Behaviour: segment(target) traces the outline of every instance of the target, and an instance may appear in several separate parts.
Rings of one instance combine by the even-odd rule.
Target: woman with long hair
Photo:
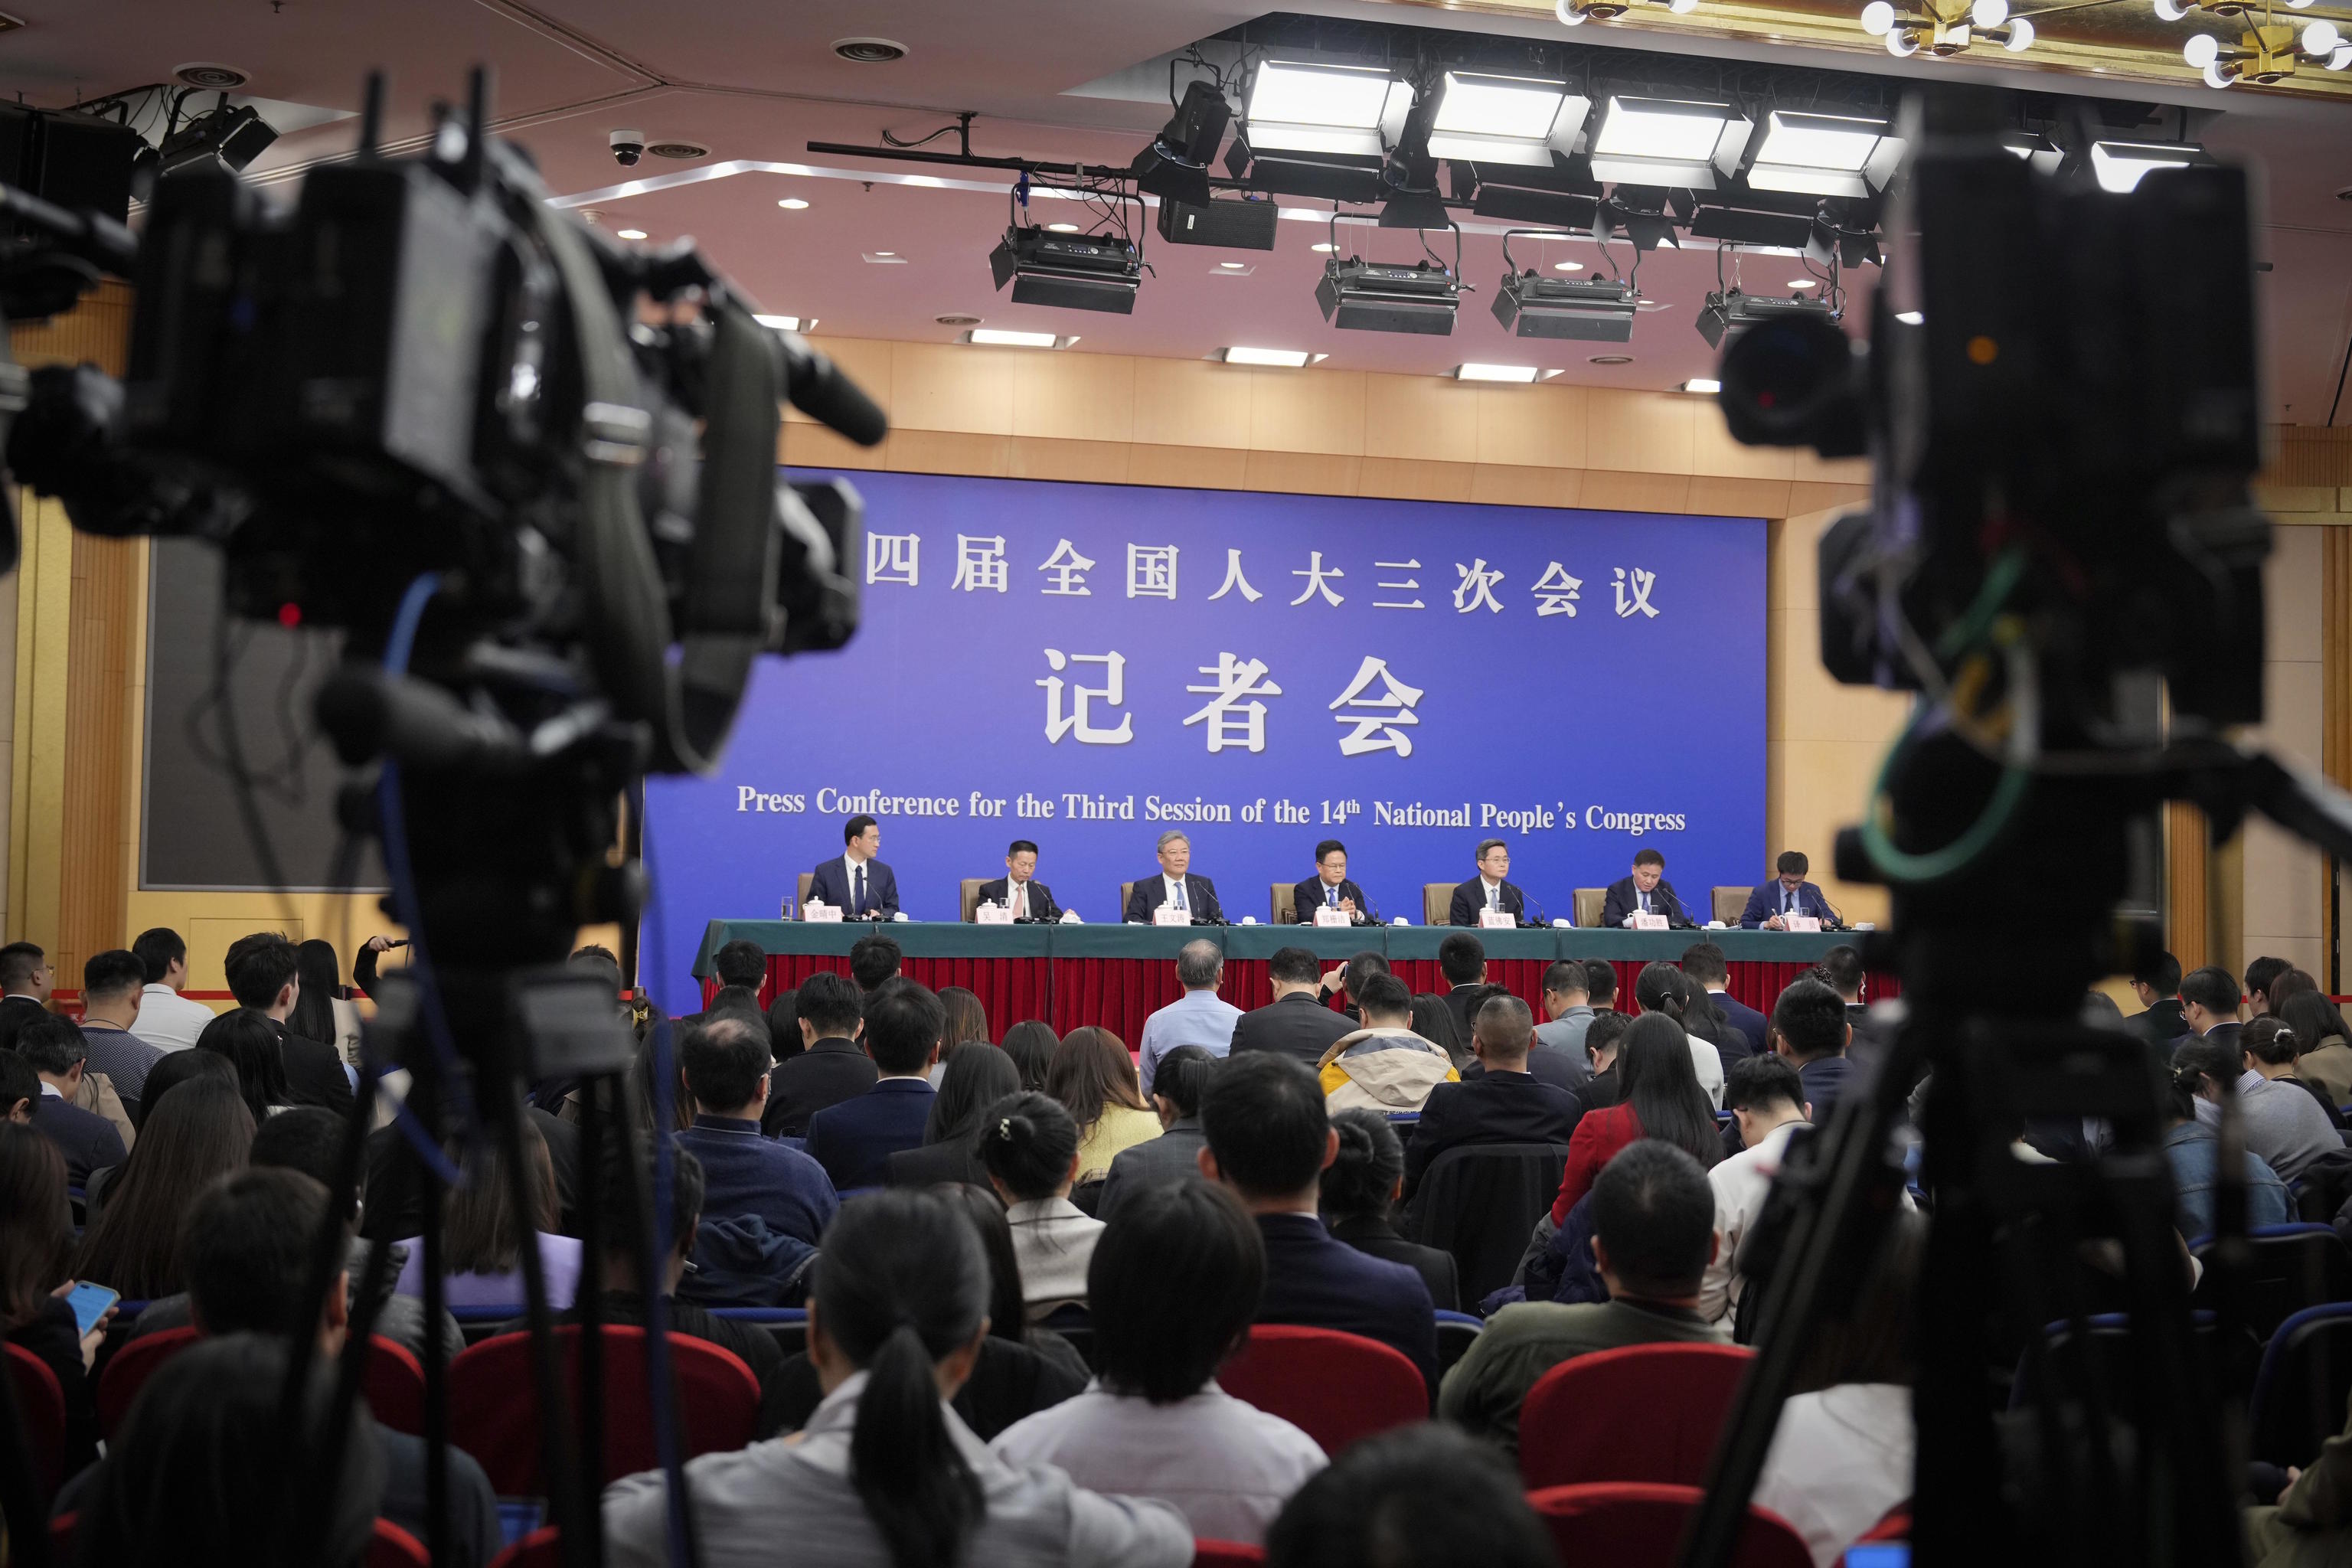
[[[1045,1092],[1052,1058],[1060,1041],[1050,1025],[1040,1020],[1026,1020],[1010,1026],[1001,1047],[1020,1072],[1020,1089]]]
[[[1048,1069],[1045,1092],[1063,1105],[1079,1129],[1077,1181],[1087,1182],[1107,1174],[1111,1160],[1126,1149],[1159,1136],[1161,1124],[1142,1096],[1133,1056],[1119,1037],[1106,1028],[1088,1026],[1073,1031],[1055,1047]]]
[[[1702,986],[1690,980],[1676,965],[1661,961],[1648,963],[1638,973],[1634,990],[1637,1005],[1643,1013],[1657,1012],[1674,1020],[1685,1033],[1696,1079],[1713,1108],[1719,1109],[1727,1068],[1718,1047],[1728,1031]]]
[[[1104,1224],[1076,1208],[1068,1196],[1081,1161],[1076,1126],[1063,1105],[1050,1096],[1025,1091],[999,1101],[984,1112],[976,1147],[991,1184],[1006,1206],[1028,1317],[1040,1320],[1059,1307],[1087,1302],[1087,1267]]]
[[[985,1110],[1021,1089],[1019,1072],[1009,1055],[982,1040],[970,1040],[950,1047],[943,1060],[943,1074],[928,1116],[922,1147],[893,1152],[887,1160],[887,1184],[898,1187],[971,1183],[986,1188],[988,1177],[972,1146]]]
[[[2340,1107],[2352,1102],[2352,1033],[2337,1005],[2317,991],[2296,991],[2280,1004],[2279,1018],[2294,1033],[2296,1053],[2294,1076],[2315,1087],[2333,1103]]]
[[[529,1212],[516,1209],[507,1160],[493,1140],[467,1152],[460,1164],[462,1182],[450,1194],[445,1215],[442,1261],[450,1308],[523,1304],[526,1293],[520,1260],[523,1245],[535,1245],[541,1261],[549,1307],[561,1311],[572,1306],[582,1269],[582,1241],[555,1233],[560,1223],[553,1165],[542,1133],[527,1117],[520,1127]],[[398,1293],[416,1297],[424,1295],[423,1250],[419,1238],[408,1238],[406,1258],[394,1288]]]
[[[195,1048],[224,1056],[236,1070],[246,1105],[254,1124],[291,1102],[283,1050],[276,1026],[264,1012],[241,1006],[221,1015],[200,1032]]]
[[[1645,1138],[1664,1141],[1685,1150],[1707,1167],[1722,1159],[1725,1151],[1712,1105],[1696,1078],[1689,1037],[1676,1020],[1661,1010],[1636,1016],[1625,1031],[1615,1062],[1621,1092],[1618,1104],[1586,1112],[1572,1133],[1561,1186],[1551,1211],[1555,1224],[1561,1223],[1611,1158],[1629,1144]]]
[[[73,1310],[59,1291],[71,1289],[69,1265],[72,1245],[66,1166],[56,1144],[29,1125],[0,1120],[0,1336],[38,1357],[56,1375],[68,1407],[68,1468],[87,1458],[96,1439],[95,1408],[87,1375],[107,1331],[103,1323],[82,1336]]]
[[[1443,996],[1433,994],[1415,994],[1412,998],[1411,1025],[1412,1032],[1440,1047],[1457,1068],[1472,1059],[1465,1043],[1461,1040],[1453,1014]]]
[[[72,1268],[76,1277],[105,1285],[130,1300],[148,1300],[183,1290],[179,1245],[187,1212],[195,1196],[215,1178],[246,1166],[257,1122],[237,1088],[219,1078],[203,1077],[180,1084],[152,1111],[134,1150],[107,1188],[106,1200],[83,1235]]]
[[[1406,1264],[1421,1274],[1437,1310],[1458,1310],[1458,1278],[1455,1261],[1448,1252],[1404,1239],[1392,1225],[1393,1207],[1403,1189],[1404,1153],[1402,1141],[1384,1112],[1367,1107],[1354,1107],[1333,1112],[1329,1122],[1339,1137],[1335,1157],[1320,1176],[1319,1212],[1332,1237],[1372,1257]]]
[[[824,1235],[807,1326],[809,1352],[825,1395],[799,1435],[697,1458],[685,1468],[703,1552],[713,1562],[772,1555],[782,1540],[809,1562],[887,1562],[894,1568],[938,1568],[1013,1561],[1052,1568],[1186,1568],[1195,1551],[1189,1525],[1163,1503],[1085,1492],[1053,1467],[1020,1468],[993,1457],[946,1402],[961,1391],[980,1358],[989,1322],[990,1277],[978,1237],[962,1213],[929,1193],[887,1191],[849,1202]],[[604,1494],[609,1559],[619,1568],[667,1563],[666,1476],[656,1470],[617,1481]]]
[[[311,938],[298,944],[298,997],[285,1025],[290,1035],[331,1045],[343,1061],[357,1065],[360,1038],[360,1016],[341,979],[340,957],[331,942]]]
[[[991,1040],[990,1022],[983,1005],[975,992],[962,986],[945,986],[936,993],[946,1010],[947,1025],[941,1039],[948,1047],[973,1040],[986,1042]]]

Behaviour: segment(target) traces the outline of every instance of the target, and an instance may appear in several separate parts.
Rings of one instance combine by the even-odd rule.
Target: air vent
[[[956,312],[950,312],[934,317],[937,324],[952,328],[967,328],[980,324],[984,319],[977,315]]]
[[[660,141],[648,143],[646,149],[647,154],[659,158],[682,161],[697,159],[709,156],[710,150],[708,146],[687,141]]]
[[[1633,356],[1620,354],[1603,354],[1591,357],[1587,363],[1601,366],[1614,366],[1633,363]]]
[[[841,58],[855,63],[891,63],[904,58],[908,51],[905,46],[895,41],[876,37],[852,37],[835,41],[832,46],[833,52]]]
[[[249,73],[229,65],[208,62],[193,62],[176,67],[173,75],[175,79],[189,87],[211,90],[233,90],[244,87],[250,79]]]

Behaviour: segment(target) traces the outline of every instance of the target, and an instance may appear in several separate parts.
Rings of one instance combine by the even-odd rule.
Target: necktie
[[[855,887],[853,914],[860,914],[866,912],[867,906],[866,869],[862,862],[857,868]]]
[[[1180,879],[1172,883],[1175,895],[1175,908],[1181,912],[1186,910],[1183,882]]]
[[[1016,918],[1026,915],[1025,900],[1026,883],[1015,883],[1013,889],[1012,911]]]
[[[1495,884],[1487,884],[1487,908],[1492,909],[1499,909],[1499,886]]]
[[[1327,904],[1330,907],[1336,909],[1339,900],[1338,890],[1336,887],[1327,885]]]
[[[1793,896],[1784,886],[1782,897],[1782,911],[1784,915],[1793,911]]]
[[[1646,891],[1638,893],[1640,912],[1646,914],[1651,912],[1650,897]]]

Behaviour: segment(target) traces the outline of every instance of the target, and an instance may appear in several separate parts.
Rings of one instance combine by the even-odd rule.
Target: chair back
[[[1703,1486],[1720,1427],[1754,1353],[1747,1349],[1721,1344],[1657,1343],[1591,1352],[1555,1366],[1534,1384],[1521,1407],[1518,1459],[1528,1489],[1599,1482],[1638,1482]]]
[[[1450,920],[1451,897],[1456,884],[1441,882],[1424,883],[1423,899],[1423,924],[1430,926],[1444,926]]]
[[[988,879],[966,878],[960,880],[960,919],[965,923],[974,923],[980,899],[980,889]]]
[[[1717,886],[1712,889],[1712,918],[1728,926],[1737,925],[1745,912],[1747,901],[1752,891],[1750,888]]]
[[[2258,1338],[2266,1340],[2290,1317],[2308,1308],[2352,1299],[2352,1255],[2330,1225],[2305,1223],[2257,1227],[2248,1235],[2252,1256],[2243,1281],[2246,1322]],[[2209,1265],[2192,1304],[2211,1305],[2215,1271]],[[2209,1244],[2192,1247],[2201,1259],[2209,1250]]]
[[[1272,923],[1281,925],[1299,923],[1295,903],[1296,888],[1294,884],[1276,880],[1270,887],[1270,909]]]
[[[467,1349],[450,1364],[448,1425],[450,1440],[481,1462],[496,1493],[512,1496],[543,1495],[547,1490],[541,1470],[540,1415],[530,1368],[530,1335],[519,1332],[495,1336]],[[674,1331],[668,1337],[677,1391],[676,1403],[682,1458],[742,1447],[754,1435],[760,1394],[758,1384],[742,1360],[718,1345]],[[645,1330],[635,1325],[607,1325],[603,1328],[604,1387],[603,1482],[656,1466]],[[576,1410],[580,1393],[581,1328],[568,1323],[554,1330],[568,1404]]]
[[[1683,1531],[1704,1495],[1697,1486],[1615,1482],[1554,1487],[1529,1493],[1528,1500],[1549,1531],[1563,1564],[1665,1564],[1676,1562]],[[1769,1511],[1752,1505],[1731,1560],[1736,1568],[1811,1568],[1813,1559],[1802,1537],[1788,1522]]]
[[[1434,1312],[1438,1372],[1441,1377],[1464,1357],[1483,1331],[1483,1321],[1469,1313],[1439,1309]]]
[[[67,1413],[62,1388],[53,1370],[36,1354],[18,1344],[5,1344],[7,1364],[18,1413],[34,1456],[37,1480],[44,1501],[53,1496],[64,1478],[62,1471],[67,1436]]]
[[[1559,1187],[1569,1152],[1565,1143],[1461,1145],[1441,1153],[1424,1174],[1401,1226],[1412,1240],[1449,1252],[1455,1259],[1461,1300],[1471,1304],[1512,1281],[1537,1221],[1547,1214]]]
[[[505,1548],[492,1561],[488,1568],[558,1568],[562,1561],[561,1539],[556,1526],[547,1525],[535,1530]]]
[[[1125,914],[1135,883],[1131,880],[1119,883],[1115,923],[1125,919]]]
[[[123,1420],[143,1384],[163,1363],[200,1337],[194,1327],[183,1327],[152,1332],[131,1340],[111,1357],[100,1377],[96,1397],[100,1435],[110,1442],[118,1434]]]
[[[1606,888],[1578,888],[1573,892],[1574,919],[1577,926],[1587,929],[1596,928],[1600,925],[1606,895]]]
[[[814,879],[814,871],[808,871],[798,874],[794,909],[795,916],[806,905]]]
[[[1249,1568],[1267,1562],[1264,1546],[1236,1542],[1201,1539],[1196,1541],[1192,1568]]]
[[[365,1568],[432,1568],[427,1548],[403,1527],[379,1517],[373,1523],[372,1536],[364,1558]]]
[[[2250,1403],[2251,1458],[2283,1466],[2309,1467],[2324,1442],[2342,1429],[2347,1401],[2352,1401],[2352,1302],[2336,1302],[2306,1309],[2289,1317],[2271,1337],[2263,1357]]]
[[[423,1436],[425,1391],[422,1363],[404,1346],[380,1334],[373,1336],[361,1387],[373,1416],[384,1426],[413,1435]],[[98,1408],[101,1435],[113,1438],[144,1384],[166,1361],[196,1341],[200,1334],[191,1326],[152,1332],[130,1341],[110,1360],[99,1384]]]
[[[1358,1439],[1429,1418],[1429,1397],[1422,1374],[1408,1357],[1387,1344],[1337,1331],[1294,1325],[1253,1325],[1244,1348],[1217,1373],[1223,1391],[1299,1426],[1332,1457]]]
[[[2136,1423],[2148,1416],[2151,1393],[2136,1365],[2129,1317],[2122,1313],[2105,1313],[2085,1318],[2084,1333],[2078,1337],[2065,1321],[2044,1328],[2043,1372],[2062,1398],[2084,1398],[2095,1386],[2105,1409],[2117,1418]],[[2242,1326],[2237,1356],[2224,1356],[2214,1312],[2200,1310],[2191,1314],[2189,1373],[2201,1386],[2203,1398],[2217,1399],[2226,1370],[2242,1355],[2243,1364],[2252,1365],[2259,1342]],[[2019,1410],[2033,1401],[2038,1390],[2029,1347],[2011,1382],[2011,1408]]]

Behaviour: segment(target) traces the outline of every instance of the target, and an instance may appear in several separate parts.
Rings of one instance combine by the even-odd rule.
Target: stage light
[[[2021,52],[2031,47],[2037,36],[2034,25],[2029,17],[2018,16],[2009,23],[2009,36],[2001,47],[2008,52]]]
[[[2140,143],[2112,141],[2095,142],[2090,160],[2095,176],[2103,189],[2118,194],[2130,193],[2148,172],[2158,169],[2185,167],[2212,162],[2201,147],[2185,143]]]
[[[2342,71],[2352,65],[2352,45],[2339,45],[2327,60],[2325,68],[2333,71]]]
[[[1746,147],[1753,124],[1727,104],[1622,96],[1612,96],[1591,139],[1591,164],[1593,179],[1631,184],[1709,190],[1717,187],[1717,170],[1735,163]]]
[[[1828,321],[1832,311],[1827,301],[1808,298],[1750,295],[1735,289],[1722,292],[1709,292],[1696,321],[1697,330],[1711,348],[1720,348],[1726,340],[1761,321],[1795,318]]]
[[[1433,335],[1451,335],[1458,308],[1461,285],[1448,270],[1424,263],[1409,266],[1370,263],[1353,258],[1343,261],[1335,256],[1328,259],[1315,296],[1326,320],[1338,328]]]
[[[1063,350],[1078,340],[1075,335],[1059,336],[1050,332],[975,328],[961,334],[960,341],[969,344],[986,346],[1003,346]]]
[[[216,107],[194,118],[166,138],[160,148],[160,174],[168,175],[190,169],[213,169],[239,174],[278,138],[278,133],[250,104],[231,106],[225,92]]]
[[[1694,210],[1687,231],[1692,237],[1738,245],[1744,251],[1801,257],[1812,237],[1814,220],[1811,216],[1704,205]]]
[[[2178,21],[2185,18],[2190,6],[2179,4],[2175,0],[2154,0],[2154,11],[2159,18],[2166,21]]]
[[[1045,226],[1049,232],[1068,234],[1079,232],[1079,226],[1070,223],[1055,223]]]
[[[1792,292],[1809,290],[1819,287],[1818,280],[1808,278],[1790,281],[1788,286]]]
[[[1317,242],[1309,247],[1314,252],[1327,255],[1336,253],[1339,247],[1335,244],[1328,242]]]
[[[1638,300],[1633,286],[1617,279],[1545,279],[1531,270],[1521,274],[1506,273],[1497,289],[1492,310],[1499,323],[1518,337],[1622,342],[1630,341]]]
[[[1750,188],[1822,195],[1861,197],[1885,187],[1901,156],[1904,145],[1885,119],[1773,110],[1767,117],[1759,148],[1746,176]],[[1721,166],[1727,176],[1733,171],[1728,162]]]
[[[1553,264],[1555,270],[1565,273],[1573,273],[1584,270],[1584,263],[1572,260],[1564,260]]]
[[[1138,155],[1130,168],[1139,192],[1199,206],[1210,200],[1209,166],[1213,163],[1230,119],[1231,110],[1221,89],[1208,81],[1195,80],[1188,84],[1173,116],[1150,144]]]
[[[1239,346],[1233,346],[1218,351],[1224,363],[1280,368],[1301,368],[1327,356],[1307,352]]]
[[[1898,321],[1907,325],[1916,326],[1924,324],[1924,313],[1917,310],[1898,311],[1894,318]]]
[[[1274,201],[1238,199],[1206,200],[1200,203],[1164,195],[1159,205],[1156,225],[1158,234],[1169,243],[1271,251],[1275,247],[1279,211]]]
[[[787,197],[780,200],[777,205],[784,210],[794,211],[806,210],[810,205],[806,200],[795,197]]]
[[[1432,119],[1427,149],[1430,156],[1550,168],[1555,155],[1570,153],[1588,115],[1591,102],[1561,82],[1535,79],[1448,71],[1444,75],[1437,109]]]
[[[2305,53],[2316,58],[2324,59],[2331,57],[2343,41],[2338,27],[2334,22],[2320,18],[2307,25],[2302,33],[2302,46]]]
[[[1130,246],[1116,237],[1060,235],[1033,226],[1010,227],[989,258],[997,289],[1011,283],[1013,302],[1131,314],[1142,276],[1139,260]]]
[[[1721,385],[1719,380],[1707,378],[1692,378],[1680,384],[1678,389],[1686,393],[1700,395],[1715,395],[1720,393]]]
[[[1919,47],[1918,42],[1906,28],[1896,26],[1887,32],[1885,41],[1887,51],[1896,58],[1906,58],[1916,53]]]
[[[1895,25],[1896,18],[1895,7],[1887,0],[1871,0],[1861,15],[1861,24],[1866,34],[1874,37],[1885,37]]]
[[[1378,158],[1395,143],[1412,107],[1412,88],[1382,68],[1266,60],[1258,66],[1249,84],[1243,135],[1252,151],[1275,150]]]
[[[1525,384],[1533,383],[1540,374],[1539,367],[1473,363],[1459,365],[1450,373],[1454,379],[1464,381]]]
[[[2220,42],[2210,35],[2198,34],[2187,40],[2183,47],[2183,58],[2190,67],[2200,70],[2215,63],[2219,57]]]
[[[818,321],[814,317],[805,318],[790,315],[758,314],[753,317],[758,324],[775,330],[805,333],[814,331]]]
[[[2054,173],[2063,161],[2063,152],[2044,134],[2021,131],[2003,133],[2003,144],[2006,149],[2024,162],[2037,173],[2046,174]]]
[[[625,240],[642,241],[648,237],[646,231],[635,228],[627,228],[616,231],[618,237]]]
[[[1971,24],[1979,29],[1990,29],[2000,26],[2009,19],[2010,6],[2008,0],[1974,0],[1969,14]]]

